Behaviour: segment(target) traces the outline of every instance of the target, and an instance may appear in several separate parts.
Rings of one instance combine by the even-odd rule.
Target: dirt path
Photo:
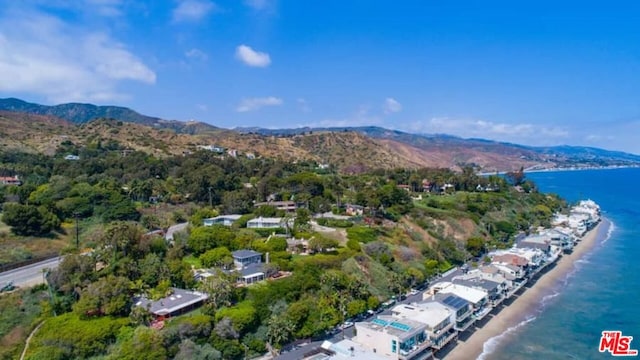
[[[41,323],[37,325],[37,326],[30,334],[26,340],[24,349],[23,350],[21,355],[20,360],[24,360],[24,358],[28,349],[30,341],[35,334],[44,323],[46,321],[42,321]]]

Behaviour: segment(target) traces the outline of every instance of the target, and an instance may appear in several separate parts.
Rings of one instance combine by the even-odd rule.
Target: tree
[[[212,347],[210,344],[199,345],[195,343],[189,339],[185,339],[179,344],[179,349],[174,358],[174,360],[218,360],[223,358],[221,352]]]
[[[296,217],[294,222],[294,226],[297,228],[306,227],[311,219],[311,215],[308,209],[304,208],[298,208],[296,211]]]
[[[209,250],[202,254],[199,258],[205,267],[220,267],[225,269],[229,269],[233,264],[233,260],[232,253],[225,247],[219,247]]]
[[[74,309],[80,316],[105,315],[125,316],[129,314],[131,305],[132,304],[130,290],[130,282],[127,278],[110,275],[90,284],[81,293],[80,300],[75,304]]]
[[[467,240],[466,247],[465,245],[466,249],[472,256],[477,257],[478,257],[483,253],[484,249],[484,239],[479,237],[472,237]]]
[[[223,246],[230,247],[233,245],[234,235],[231,229],[222,225],[216,225],[209,227],[198,227],[193,229],[187,241],[187,245],[197,254],[201,254],[210,249]]]
[[[3,207],[2,221],[11,227],[12,231],[17,235],[28,236],[34,236],[45,235],[60,227],[60,221],[57,216],[44,207],[38,207],[31,205],[25,205],[14,203],[6,203]]]
[[[332,248],[336,248],[339,244],[337,240],[331,239],[318,235],[317,235],[309,240],[309,249],[314,252],[324,252]]]
[[[150,287],[154,287],[162,280],[169,279],[169,269],[166,263],[159,256],[154,253],[150,253],[140,262],[140,266],[141,280]]]
[[[223,306],[228,306],[231,302],[234,290],[235,280],[232,275],[226,274],[219,270],[217,270],[215,274],[204,279],[200,284],[200,289],[209,295],[207,302],[215,310]]]
[[[167,353],[163,343],[163,339],[161,333],[151,328],[140,326],[135,329],[132,337],[124,341],[122,344],[114,354],[113,359],[134,360],[158,360],[167,359]]]
[[[286,312],[282,311],[283,312],[273,313],[267,323],[267,339],[269,343],[278,347],[285,343],[290,339],[293,334],[295,330],[295,325],[293,321],[287,316]]]

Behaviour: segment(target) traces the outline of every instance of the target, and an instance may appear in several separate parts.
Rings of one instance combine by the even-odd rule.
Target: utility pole
[[[74,212],[73,215],[74,219],[75,217],[76,233],[76,246],[78,250],[80,250],[79,245],[79,218],[80,214],[78,212]]]
[[[212,206],[212,187],[208,187],[209,204],[210,208],[214,208]]]

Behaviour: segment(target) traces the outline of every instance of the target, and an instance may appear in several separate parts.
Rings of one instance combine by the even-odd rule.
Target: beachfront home
[[[438,302],[432,301],[427,302],[417,303],[410,305],[403,304],[395,306],[391,311],[394,317],[403,321],[407,319],[411,319],[426,325],[426,332],[432,348],[437,351],[445,346],[456,337],[457,332],[454,328],[455,320],[455,312],[450,308]]]
[[[516,247],[521,248],[526,248],[539,249],[545,252],[545,253],[549,253],[551,244],[551,237],[544,234],[538,234],[534,235],[531,235],[523,237],[516,243]]]
[[[320,346],[304,354],[302,360],[387,360],[387,357],[382,356],[374,352],[369,348],[350,339],[344,339],[334,343],[326,339]]]
[[[475,270],[462,276],[455,277],[452,281],[453,283],[467,286],[486,291],[488,300],[491,306],[495,307],[503,301],[510,287],[509,282],[502,275],[485,273],[479,270]]]
[[[486,290],[476,288],[460,284],[455,284],[451,282],[438,282],[431,286],[428,291],[423,294],[423,300],[428,300],[430,297],[439,293],[446,294],[452,294],[464,299],[470,303],[473,309],[473,316],[476,321],[483,319],[492,309],[488,299],[488,294]]]
[[[466,300],[455,295],[439,293],[432,296],[432,300],[440,303],[452,309],[455,318],[454,329],[459,332],[462,332],[468,329],[476,320],[472,317],[473,309],[470,303]]]
[[[426,359],[432,357],[431,344],[426,333],[427,325],[411,319],[398,319],[393,316],[380,315],[376,318],[367,322],[359,322],[355,324],[357,336],[353,340],[369,349],[374,353],[383,356],[387,359],[402,360],[411,360]]]
[[[232,226],[233,223],[238,220],[242,217],[242,215],[236,214],[231,214],[229,215],[222,215],[211,218],[209,218],[203,219],[203,225],[206,226],[221,225],[228,226]]]

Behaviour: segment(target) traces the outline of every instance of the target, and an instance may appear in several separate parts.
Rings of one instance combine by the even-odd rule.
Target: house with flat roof
[[[376,318],[367,322],[359,322],[355,324],[357,336],[353,340],[387,359],[400,360],[426,359],[432,356],[431,343],[428,338],[426,331],[427,325],[411,319],[399,319],[393,316],[380,315]]]
[[[134,298],[134,306],[140,306],[146,309],[155,317],[160,320],[186,313],[199,307],[208,299],[208,295],[205,293],[176,288],[171,288],[172,294],[159,300],[153,301],[144,297]]]
[[[476,321],[483,319],[492,309],[489,303],[487,291],[480,289],[460,284],[456,284],[451,282],[438,282],[430,287],[428,291],[423,294],[423,300],[428,300],[430,296],[440,293],[447,294],[452,294],[464,299],[470,303],[473,309],[473,316]]]
[[[450,308],[454,312],[455,318],[454,329],[459,332],[462,332],[468,329],[476,320],[472,317],[473,309],[470,303],[466,300],[455,295],[439,293],[432,296],[431,300],[438,302]]]
[[[262,262],[262,254],[253,250],[245,249],[240,250],[232,251],[232,256],[236,267],[243,267],[247,266],[251,264],[257,264]]]
[[[228,226],[232,226],[233,223],[238,220],[242,217],[242,215],[236,214],[231,214],[229,215],[222,215],[211,218],[209,218],[203,219],[203,225],[206,226],[221,225]]]
[[[457,332],[453,327],[455,320],[455,314],[451,308],[434,301],[418,303],[408,305],[402,304],[394,307],[391,311],[393,316],[401,321],[408,319],[414,320],[426,325],[425,331],[433,349],[438,350],[442,348],[457,336]]]
[[[277,217],[259,217],[249,220],[247,223],[247,228],[261,229],[270,228],[287,228],[287,222],[285,218]],[[293,219],[289,219],[289,226],[293,225]]]
[[[538,249],[546,253],[550,252],[551,241],[551,237],[544,234],[537,234],[535,235],[530,235],[523,238],[516,243],[516,247],[521,248],[525,248]]]
[[[376,353],[375,353],[370,349],[356,342],[349,339],[344,339],[334,343],[330,341],[326,340],[318,347],[304,354],[303,360],[386,360],[387,358]]]
[[[254,207],[268,206],[272,206],[279,210],[290,212],[295,212],[297,208],[296,202],[292,201],[269,201],[267,202],[261,202],[255,203]]]

